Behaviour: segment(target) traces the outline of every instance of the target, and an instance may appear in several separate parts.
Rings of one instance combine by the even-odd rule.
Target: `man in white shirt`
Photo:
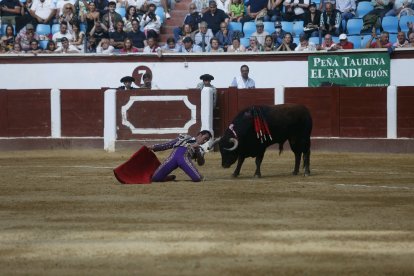
[[[239,76],[234,77],[234,78],[230,86],[232,87],[236,87],[240,89],[253,88],[255,88],[255,81],[249,77],[249,67],[246,65],[242,65],[240,69],[241,73],[241,75]]]
[[[29,11],[32,17],[40,24],[48,24],[52,23],[52,20],[56,12],[56,5],[54,1],[55,0],[37,0],[39,1],[34,1]]]
[[[65,37],[64,36],[61,40],[61,46],[54,51],[56,53],[80,53],[80,50],[76,47],[74,45],[70,45],[69,42],[69,40]]]
[[[64,37],[68,39],[71,43],[73,40],[73,36],[68,30],[67,23],[63,21],[60,25],[60,31],[54,34],[53,33],[52,40],[55,41],[57,47],[59,47],[62,45],[61,42],[62,38]]]

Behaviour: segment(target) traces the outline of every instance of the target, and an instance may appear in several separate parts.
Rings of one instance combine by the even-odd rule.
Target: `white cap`
[[[346,40],[347,39],[347,35],[343,33],[344,34],[340,34],[339,39],[340,40]]]

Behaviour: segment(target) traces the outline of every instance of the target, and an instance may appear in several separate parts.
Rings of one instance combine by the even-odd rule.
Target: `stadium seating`
[[[115,13],[116,12],[122,16],[120,17],[125,17],[126,13],[126,11],[125,7],[119,7],[115,9]]]
[[[51,29],[50,25],[46,24],[38,24],[36,28],[36,32],[38,35],[49,36],[51,32]]]
[[[163,8],[161,7],[157,7],[155,11],[155,14],[159,16],[161,21],[162,24],[165,20],[165,13]]]
[[[242,32],[242,24],[239,22],[229,22],[229,25],[228,26],[229,30],[235,31],[239,31]]]
[[[240,39],[240,44],[247,48],[249,45],[249,37],[244,37]]]
[[[249,38],[251,34],[255,32],[256,31],[256,27],[255,22],[251,21],[249,22],[245,22],[243,26],[243,30],[244,36],[245,38]]]
[[[264,22],[264,31],[266,31],[270,34],[271,34],[275,31],[274,22]]]
[[[363,2],[359,2],[356,9],[356,18],[361,18],[372,10],[373,10],[373,7],[370,1],[365,1]]]
[[[309,42],[311,42],[316,45],[321,44],[319,40],[319,37],[310,37],[309,40]]]
[[[338,42],[339,44],[339,37],[337,36],[332,36],[332,41],[337,44]]]
[[[350,35],[359,35],[361,32],[363,25],[363,20],[360,18],[352,18],[347,21],[347,34]]]
[[[362,49],[367,47],[366,46],[366,45],[369,40],[370,40],[371,36],[372,35],[364,35],[362,36],[361,37],[361,47]],[[376,40],[371,41],[373,42]]]
[[[292,36],[297,37],[299,37],[300,34],[304,32],[304,22],[302,21],[297,21],[293,22],[293,29]]]
[[[293,39],[293,43],[294,43],[298,45],[300,44],[299,37],[294,37]]]
[[[50,40],[41,40],[39,41],[39,45],[42,49],[46,49],[47,45],[49,41]]]
[[[357,35],[358,36],[348,36],[348,41],[353,43],[354,45],[354,49],[360,49],[361,47],[361,36]]]
[[[285,21],[281,21],[282,29],[283,31],[293,33],[294,29],[293,31],[293,22]]]
[[[86,33],[87,27],[88,26],[84,23],[81,23],[80,26],[80,31],[81,31],[85,33]]]
[[[399,21],[399,25],[401,30],[402,31],[406,33],[408,30],[408,28],[407,23],[411,23],[410,22],[414,23],[414,16],[409,16],[405,15],[407,16],[401,16]]]
[[[389,36],[389,40],[393,45],[396,41],[397,43],[397,34],[395,33],[390,33]]]
[[[52,35],[58,32],[60,32],[60,24],[53,24],[51,30]]]
[[[399,22],[397,17],[393,16],[384,16],[382,20],[382,29],[390,33],[396,33],[398,32],[398,28]]]

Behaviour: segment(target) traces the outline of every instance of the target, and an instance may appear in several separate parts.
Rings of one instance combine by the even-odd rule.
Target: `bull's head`
[[[238,158],[238,140],[235,138],[230,137],[226,135],[221,138],[216,139],[212,144],[210,148],[214,147],[215,144],[219,144],[220,151],[222,158],[222,167],[224,168],[228,168],[234,163],[235,163]]]

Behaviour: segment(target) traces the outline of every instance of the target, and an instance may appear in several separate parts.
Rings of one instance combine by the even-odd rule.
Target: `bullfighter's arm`
[[[170,141],[166,143],[158,144],[157,144],[147,147],[151,150],[155,152],[159,151],[163,151],[169,149],[170,149],[178,142],[178,138],[175,139]]]

